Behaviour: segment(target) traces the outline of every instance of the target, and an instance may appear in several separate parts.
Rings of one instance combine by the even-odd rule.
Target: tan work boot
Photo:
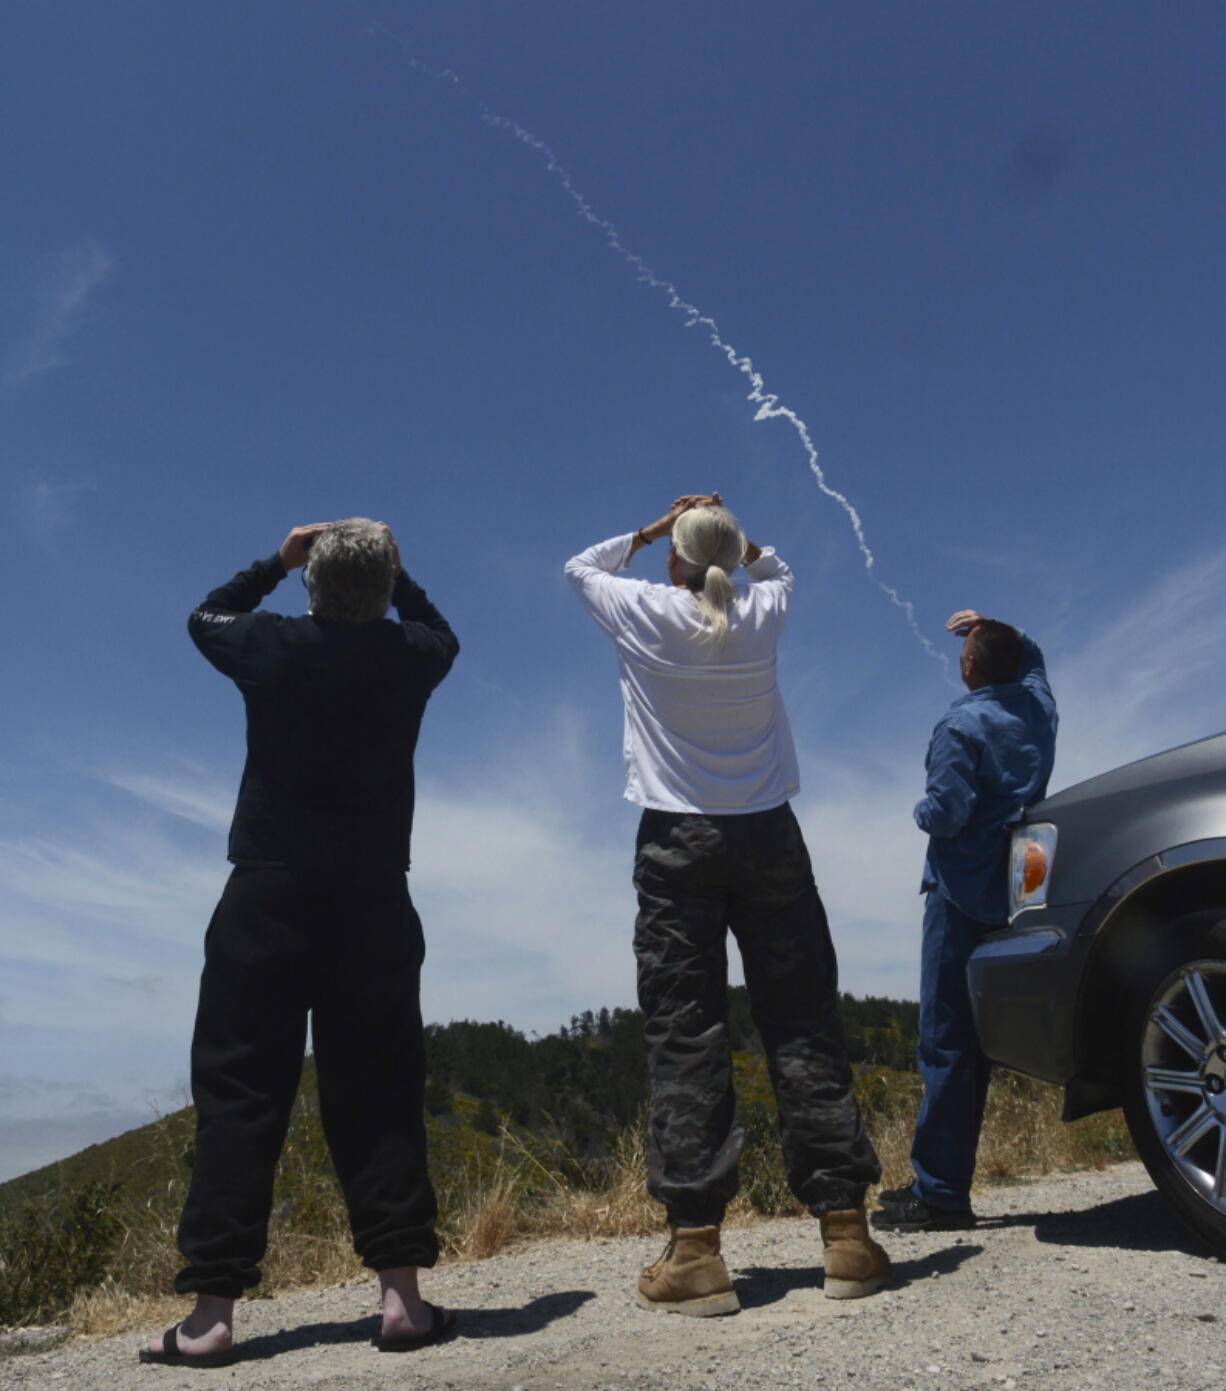
[[[734,1313],[741,1307],[733,1289],[726,1265],[720,1254],[720,1230],[718,1226],[699,1227],[670,1227],[670,1240],[662,1256],[643,1270],[638,1285],[638,1303],[645,1308],[691,1316],[702,1317]]]
[[[830,1298],[856,1298],[866,1296],[877,1290],[889,1274],[890,1264],[887,1254],[868,1234],[864,1208],[825,1212],[819,1216],[823,1242],[825,1275],[824,1294]]]

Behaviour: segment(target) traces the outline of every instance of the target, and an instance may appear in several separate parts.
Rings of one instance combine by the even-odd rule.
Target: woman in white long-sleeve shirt
[[[667,1208],[671,1242],[639,1280],[639,1301],[650,1307],[698,1315],[731,1312],[739,1306],[719,1251],[719,1225],[737,1186],[743,1136],[732,1085],[727,1019],[726,931],[731,928],[741,950],[753,1014],[767,1052],[790,1186],[823,1224],[827,1295],[850,1297],[871,1293],[884,1278],[889,1262],[864,1227],[863,1193],[880,1172],[854,1099],[837,1008],[837,965],[805,845],[788,800],[798,789],[796,754],[776,678],[776,651],[793,588],[793,574],[773,550],[749,543],[717,494],[681,497],[658,522],[591,547],[566,563],[566,574],[588,611],[615,643],[625,711],[626,798],[644,808],[637,839],[634,878],[639,904],[635,938],[640,1003],[646,1018],[651,1090],[648,1189]],[[671,534],[667,584],[654,584],[622,574],[640,548]],[[743,563],[749,584],[733,584],[730,573]]]

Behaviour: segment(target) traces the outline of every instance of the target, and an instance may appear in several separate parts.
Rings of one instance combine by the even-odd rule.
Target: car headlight
[[[1023,909],[1046,904],[1057,840],[1057,827],[1049,822],[1020,826],[1013,831],[1010,858],[1010,918]]]

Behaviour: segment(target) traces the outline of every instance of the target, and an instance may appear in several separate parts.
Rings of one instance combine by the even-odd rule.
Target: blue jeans
[[[966,973],[969,955],[985,934],[997,926],[972,919],[933,889],[927,895],[923,927],[918,1064],[926,1088],[911,1152],[916,1194],[930,1206],[946,1209],[967,1209],[991,1065],[980,1048],[973,1019]]]

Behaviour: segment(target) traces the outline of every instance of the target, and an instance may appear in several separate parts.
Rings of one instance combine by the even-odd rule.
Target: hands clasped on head
[[[384,1302],[379,1351],[408,1351],[451,1335],[455,1318],[420,1298],[416,1270],[434,1264],[438,1249],[421,1103],[426,1061],[418,1000],[423,933],[406,884],[413,806],[413,757],[425,706],[459,650],[454,633],[419,585],[404,574],[391,528],[365,517],[292,527],[279,549],[210,592],[189,619],[189,634],[207,660],[242,689],[247,709],[247,756],[228,845],[234,869],[211,921],[191,1058],[198,1131],[191,1183],[178,1235],[187,1266],[175,1280],[178,1293],[197,1295],[192,1314],[142,1350],[141,1361],[176,1366],[221,1366],[233,1361],[233,1301],[260,1278],[274,1174],[302,1064],[309,1012],[320,1093],[332,1097],[328,1136],[360,1256],[379,1275]],[[288,572],[304,566],[312,612],[296,616],[270,613],[259,607]]]
[[[292,527],[278,551],[209,593],[188,623],[202,655],[241,687],[248,709],[248,753],[229,845],[236,868],[211,923],[192,1060],[201,1131],[179,1239],[188,1264],[175,1287],[198,1298],[192,1315],[145,1350],[142,1361],[216,1367],[232,1360],[233,1300],[259,1279],[274,1174],[310,1011],[319,1081],[337,1113],[329,1131],[358,1250],[384,1288],[380,1351],[406,1351],[450,1336],[455,1319],[420,1298],[416,1275],[438,1252],[421,1102],[425,1062],[418,996],[423,934],[405,882],[413,804],[412,759],[425,704],[459,650],[449,625],[406,573],[387,524],[355,518]],[[735,930],[756,1017],[777,1021],[764,1035],[793,1193],[821,1222],[827,1296],[870,1295],[889,1277],[889,1259],[867,1232],[864,1193],[881,1173],[854,1097],[838,1016],[836,956],[801,831],[789,804],[800,783],[774,660],[796,581],[781,557],[748,541],[718,491],[679,495],[655,522],[587,548],[565,564],[568,581],[618,652],[628,727],[626,796],[643,807],[634,863],[639,998],[648,1024],[651,1113],[648,1188],[669,1213],[670,1245],[638,1282],[645,1308],[702,1315],[732,1312],[740,1305],[720,1250],[720,1222],[736,1189],[740,1145],[727,1040],[726,931]],[[925,1071],[927,1095],[912,1153],[916,1183],[881,1197],[880,1226],[969,1226],[969,1188],[988,1065],[973,1045],[964,965],[972,945],[1005,914],[1001,874],[1006,816],[1043,795],[1054,749],[1055,710],[1037,647],[1016,630],[967,608],[950,616],[946,630],[962,638],[961,671],[968,689],[935,730],[917,822],[929,834],[923,999],[955,1019],[957,1039],[925,1041],[957,1064]],[[287,572],[304,566],[312,613],[288,618],[259,608]],[[626,575],[630,556],[669,536],[668,585]]]

